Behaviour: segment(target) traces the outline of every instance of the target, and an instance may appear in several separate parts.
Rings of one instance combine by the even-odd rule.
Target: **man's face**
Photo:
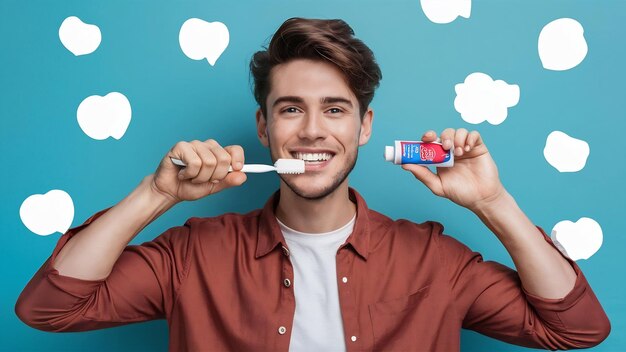
[[[267,98],[267,117],[263,116],[262,111],[257,111],[257,127],[259,138],[262,144],[269,147],[273,163],[280,158],[292,158],[305,159],[305,173],[296,175],[280,174],[282,181],[299,196],[309,199],[320,199],[331,193],[344,182],[355,164],[358,152],[358,146],[365,144],[370,137],[373,114],[372,110],[368,109],[362,122],[359,115],[359,107],[357,99],[347,84],[341,71],[333,65],[320,61],[300,59],[273,67],[271,74],[271,91]]]

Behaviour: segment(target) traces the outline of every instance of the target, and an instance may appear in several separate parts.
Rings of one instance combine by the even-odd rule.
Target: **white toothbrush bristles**
[[[277,159],[274,165],[277,173],[284,174],[301,174],[305,172],[305,164],[304,160],[298,159]]]

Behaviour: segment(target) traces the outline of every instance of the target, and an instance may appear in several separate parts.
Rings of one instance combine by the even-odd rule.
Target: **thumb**
[[[443,196],[443,190],[442,186],[441,181],[438,175],[433,172],[425,166],[414,164],[403,164],[402,168],[412,173],[417,179],[423,183],[435,194],[439,196]]]
[[[244,183],[247,179],[247,175],[243,172],[237,171],[232,171],[234,172],[229,172],[227,176],[218,183],[216,184],[212,193],[216,193],[228,188],[239,186]]]

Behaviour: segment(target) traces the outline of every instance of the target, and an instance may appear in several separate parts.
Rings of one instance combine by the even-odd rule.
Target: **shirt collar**
[[[266,202],[261,212],[260,217],[257,238],[256,258],[264,256],[280,245],[285,246],[285,241],[276,218],[275,210],[281,193],[278,189]],[[346,241],[362,258],[367,259],[370,239],[368,209],[365,201],[357,191],[349,186],[349,197],[357,206],[357,213],[353,231]]]

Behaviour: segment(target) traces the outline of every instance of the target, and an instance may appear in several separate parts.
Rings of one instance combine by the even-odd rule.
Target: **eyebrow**
[[[274,107],[279,104],[284,102],[295,103],[303,103],[304,101],[301,97],[295,96],[281,96],[275,100],[272,106],[273,107]]]
[[[320,104],[327,104],[342,103],[347,104],[352,109],[353,105],[351,101],[343,97],[324,97],[320,99]],[[304,103],[304,99],[298,96],[281,96],[275,100],[272,106],[273,107],[279,104],[284,102],[295,103]]]
[[[351,109],[353,106],[350,100],[347,99],[342,97],[325,97],[320,99],[320,102],[323,104],[346,103],[344,104],[348,105]]]

